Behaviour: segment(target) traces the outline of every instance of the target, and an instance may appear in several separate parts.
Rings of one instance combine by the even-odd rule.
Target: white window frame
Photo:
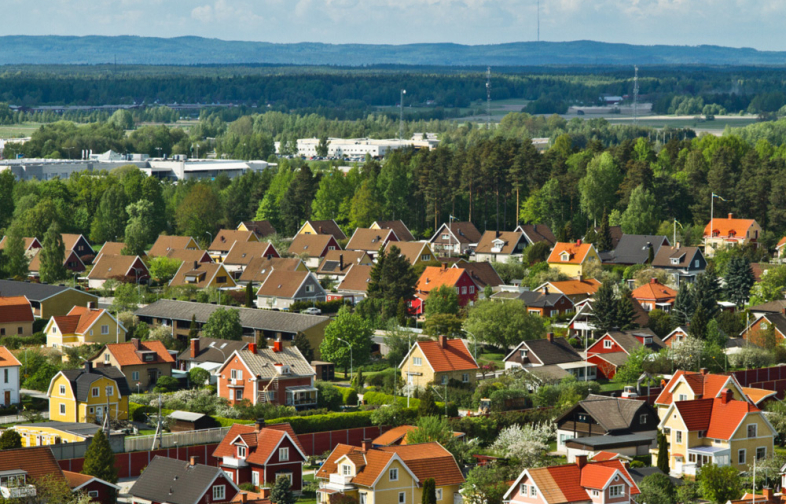
[[[398,468],[390,468],[389,471],[389,481],[394,482],[394,481],[398,481],[399,477],[399,472]]]
[[[441,501],[443,498],[443,489],[441,488],[439,488],[435,490],[436,496],[437,501]]]
[[[253,469],[251,473],[252,475],[252,484],[256,487],[260,487],[259,483],[260,479],[258,471],[253,471]]]
[[[87,495],[92,498],[98,498],[99,496],[99,492],[95,490],[92,490],[87,492]]]
[[[611,349],[613,346],[613,341],[609,339],[605,339],[604,342],[604,349]]]
[[[418,366],[422,366],[422,357],[414,357],[413,360],[413,365]]]
[[[406,504],[406,492],[399,492],[398,495],[398,504]]]
[[[758,426],[756,423],[754,423],[746,425],[746,429],[747,437],[750,438],[756,438],[758,433]],[[753,435],[751,435],[751,427],[753,431]]]
[[[102,335],[106,335],[109,334],[109,326],[107,325],[102,325],[101,328],[101,333]]]
[[[680,401],[684,401],[688,400],[687,395],[688,394],[679,394],[678,399]]]
[[[281,447],[283,448],[279,448],[279,461],[282,462],[289,461],[289,448],[287,447]]]
[[[530,497],[532,498],[536,498],[538,495],[537,487],[533,484],[534,485],[530,485]]]
[[[342,475],[344,476],[348,476],[352,475],[352,470],[351,465],[347,464],[342,464]]]
[[[519,491],[521,495],[526,497],[528,494],[528,485],[526,484],[521,484],[519,490]]]
[[[465,383],[469,383],[469,373],[463,373],[462,376],[462,382]]]
[[[137,371],[133,371],[132,374],[132,380],[135,381],[139,381],[139,372]]]
[[[65,415],[66,413],[66,405],[62,403],[60,405],[59,412],[60,410],[60,415]]]
[[[105,363],[109,363],[111,358],[110,354],[108,353],[107,352],[104,356],[104,361]]]
[[[624,490],[624,485],[613,485],[609,487],[609,498],[620,497],[625,495]]]
[[[217,485],[213,486],[212,495],[214,501],[222,501],[226,499],[226,485]]]
[[[237,446],[237,457],[241,459],[245,459],[247,455],[247,450],[245,446]]]
[[[648,414],[644,413],[646,414],[641,414],[639,420],[640,424],[646,424],[648,421]]]
[[[676,430],[675,433],[675,443],[682,444],[683,440],[683,438],[682,431]]]
[[[737,454],[738,464],[745,464],[747,459],[747,456],[746,449],[739,449]]]
[[[276,474],[275,478],[276,480],[281,477],[285,477],[289,480],[290,486],[291,487],[293,483],[293,476],[291,472],[280,472]]]
[[[360,492],[359,495],[359,504],[366,504],[367,502],[367,493],[365,492]]]
[[[446,385],[448,382],[448,376],[443,374],[441,378],[441,383],[442,385]]]
[[[66,394],[66,389],[65,385],[60,385],[59,388],[59,392],[61,396],[65,396]]]

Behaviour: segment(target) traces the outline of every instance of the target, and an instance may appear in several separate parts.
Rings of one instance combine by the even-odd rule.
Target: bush
[[[317,394],[318,403],[318,407],[334,411],[338,411],[345,399],[339,387],[337,387],[325,382],[317,381],[315,386],[318,390]]]
[[[33,323],[33,332],[36,333],[43,333],[43,332],[47,325],[50,319],[46,319],[40,318],[39,319],[35,319]]]
[[[254,492],[256,488],[253,483],[247,482],[239,485],[240,490],[246,491],[249,492]]]
[[[6,336],[2,338],[2,345],[10,349],[18,349],[24,346],[38,346],[46,344],[46,335],[42,332],[37,332],[30,336]]]
[[[333,301],[317,302],[312,304],[311,302],[301,301],[294,302],[288,310],[294,313],[299,313],[304,310],[313,306],[321,310],[323,314],[330,314],[337,313],[342,306],[346,304],[351,306],[350,301],[338,300]]]
[[[343,403],[345,405],[349,405],[353,406],[357,405],[358,399],[358,394],[356,389],[352,388],[342,387],[338,387],[339,393],[341,394]]]
[[[155,392],[172,392],[178,389],[180,385],[178,380],[170,376],[161,376],[157,381],[155,386],[153,390]]]
[[[334,430],[368,427],[372,426],[371,417],[372,411],[359,411],[361,412],[339,413],[330,413],[322,415],[305,416],[303,417],[297,416],[274,419],[267,422],[271,424],[280,423],[289,423],[297,434]]]

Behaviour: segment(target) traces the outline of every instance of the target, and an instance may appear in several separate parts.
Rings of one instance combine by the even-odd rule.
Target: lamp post
[[[212,245],[213,237],[213,236],[211,232],[208,231],[204,232],[210,236],[210,242]]]
[[[406,94],[406,90],[402,88],[400,95],[400,120],[399,137],[399,141],[401,141],[403,136],[403,105],[404,95]]]
[[[350,353],[350,385],[352,380],[353,372],[353,361],[352,348],[350,344],[346,341],[340,338],[337,338],[337,340],[347,345],[349,349]]]
[[[411,368],[412,354],[411,356],[412,348],[411,338],[413,334],[411,331],[408,337],[408,341],[410,350],[410,358],[408,359],[407,380],[407,408],[411,407],[410,406],[410,400],[412,393],[412,388],[410,383],[411,377]]]

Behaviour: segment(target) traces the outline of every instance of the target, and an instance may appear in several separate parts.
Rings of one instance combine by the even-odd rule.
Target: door
[[[96,419],[99,421],[103,420],[103,416],[104,408],[105,407],[100,406],[96,407]]]
[[[679,474],[680,473],[682,472],[683,460],[683,458],[678,456],[679,457],[675,457],[675,472]]]
[[[6,390],[4,394],[4,406],[9,406],[11,403],[11,392],[10,390]]]

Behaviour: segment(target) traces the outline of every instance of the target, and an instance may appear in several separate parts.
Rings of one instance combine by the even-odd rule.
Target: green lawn
[[[713,130],[723,130],[727,125],[732,128],[743,127],[758,122],[755,117],[738,118],[730,119],[717,118],[713,121],[701,121],[694,119],[649,119],[645,118],[640,118],[638,122],[640,126],[647,127],[662,128],[666,127],[677,128],[686,128],[684,127]],[[612,124],[633,124],[632,118],[628,117],[625,119],[612,118],[606,119]]]
[[[601,387],[601,391],[612,391],[623,390],[624,384],[617,382],[604,379],[598,379],[597,381]]]
[[[41,126],[41,123],[29,122],[20,124],[0,126],[0,138],[26,137],[29,136]]]
[[[478,360],[478,364],[482,366],[487,364],[493,362],[497,365],[498,369],[504,369],[504,364],[503,360],[506,354],[502,353],[488,352],[484,352],[479,356]]]

